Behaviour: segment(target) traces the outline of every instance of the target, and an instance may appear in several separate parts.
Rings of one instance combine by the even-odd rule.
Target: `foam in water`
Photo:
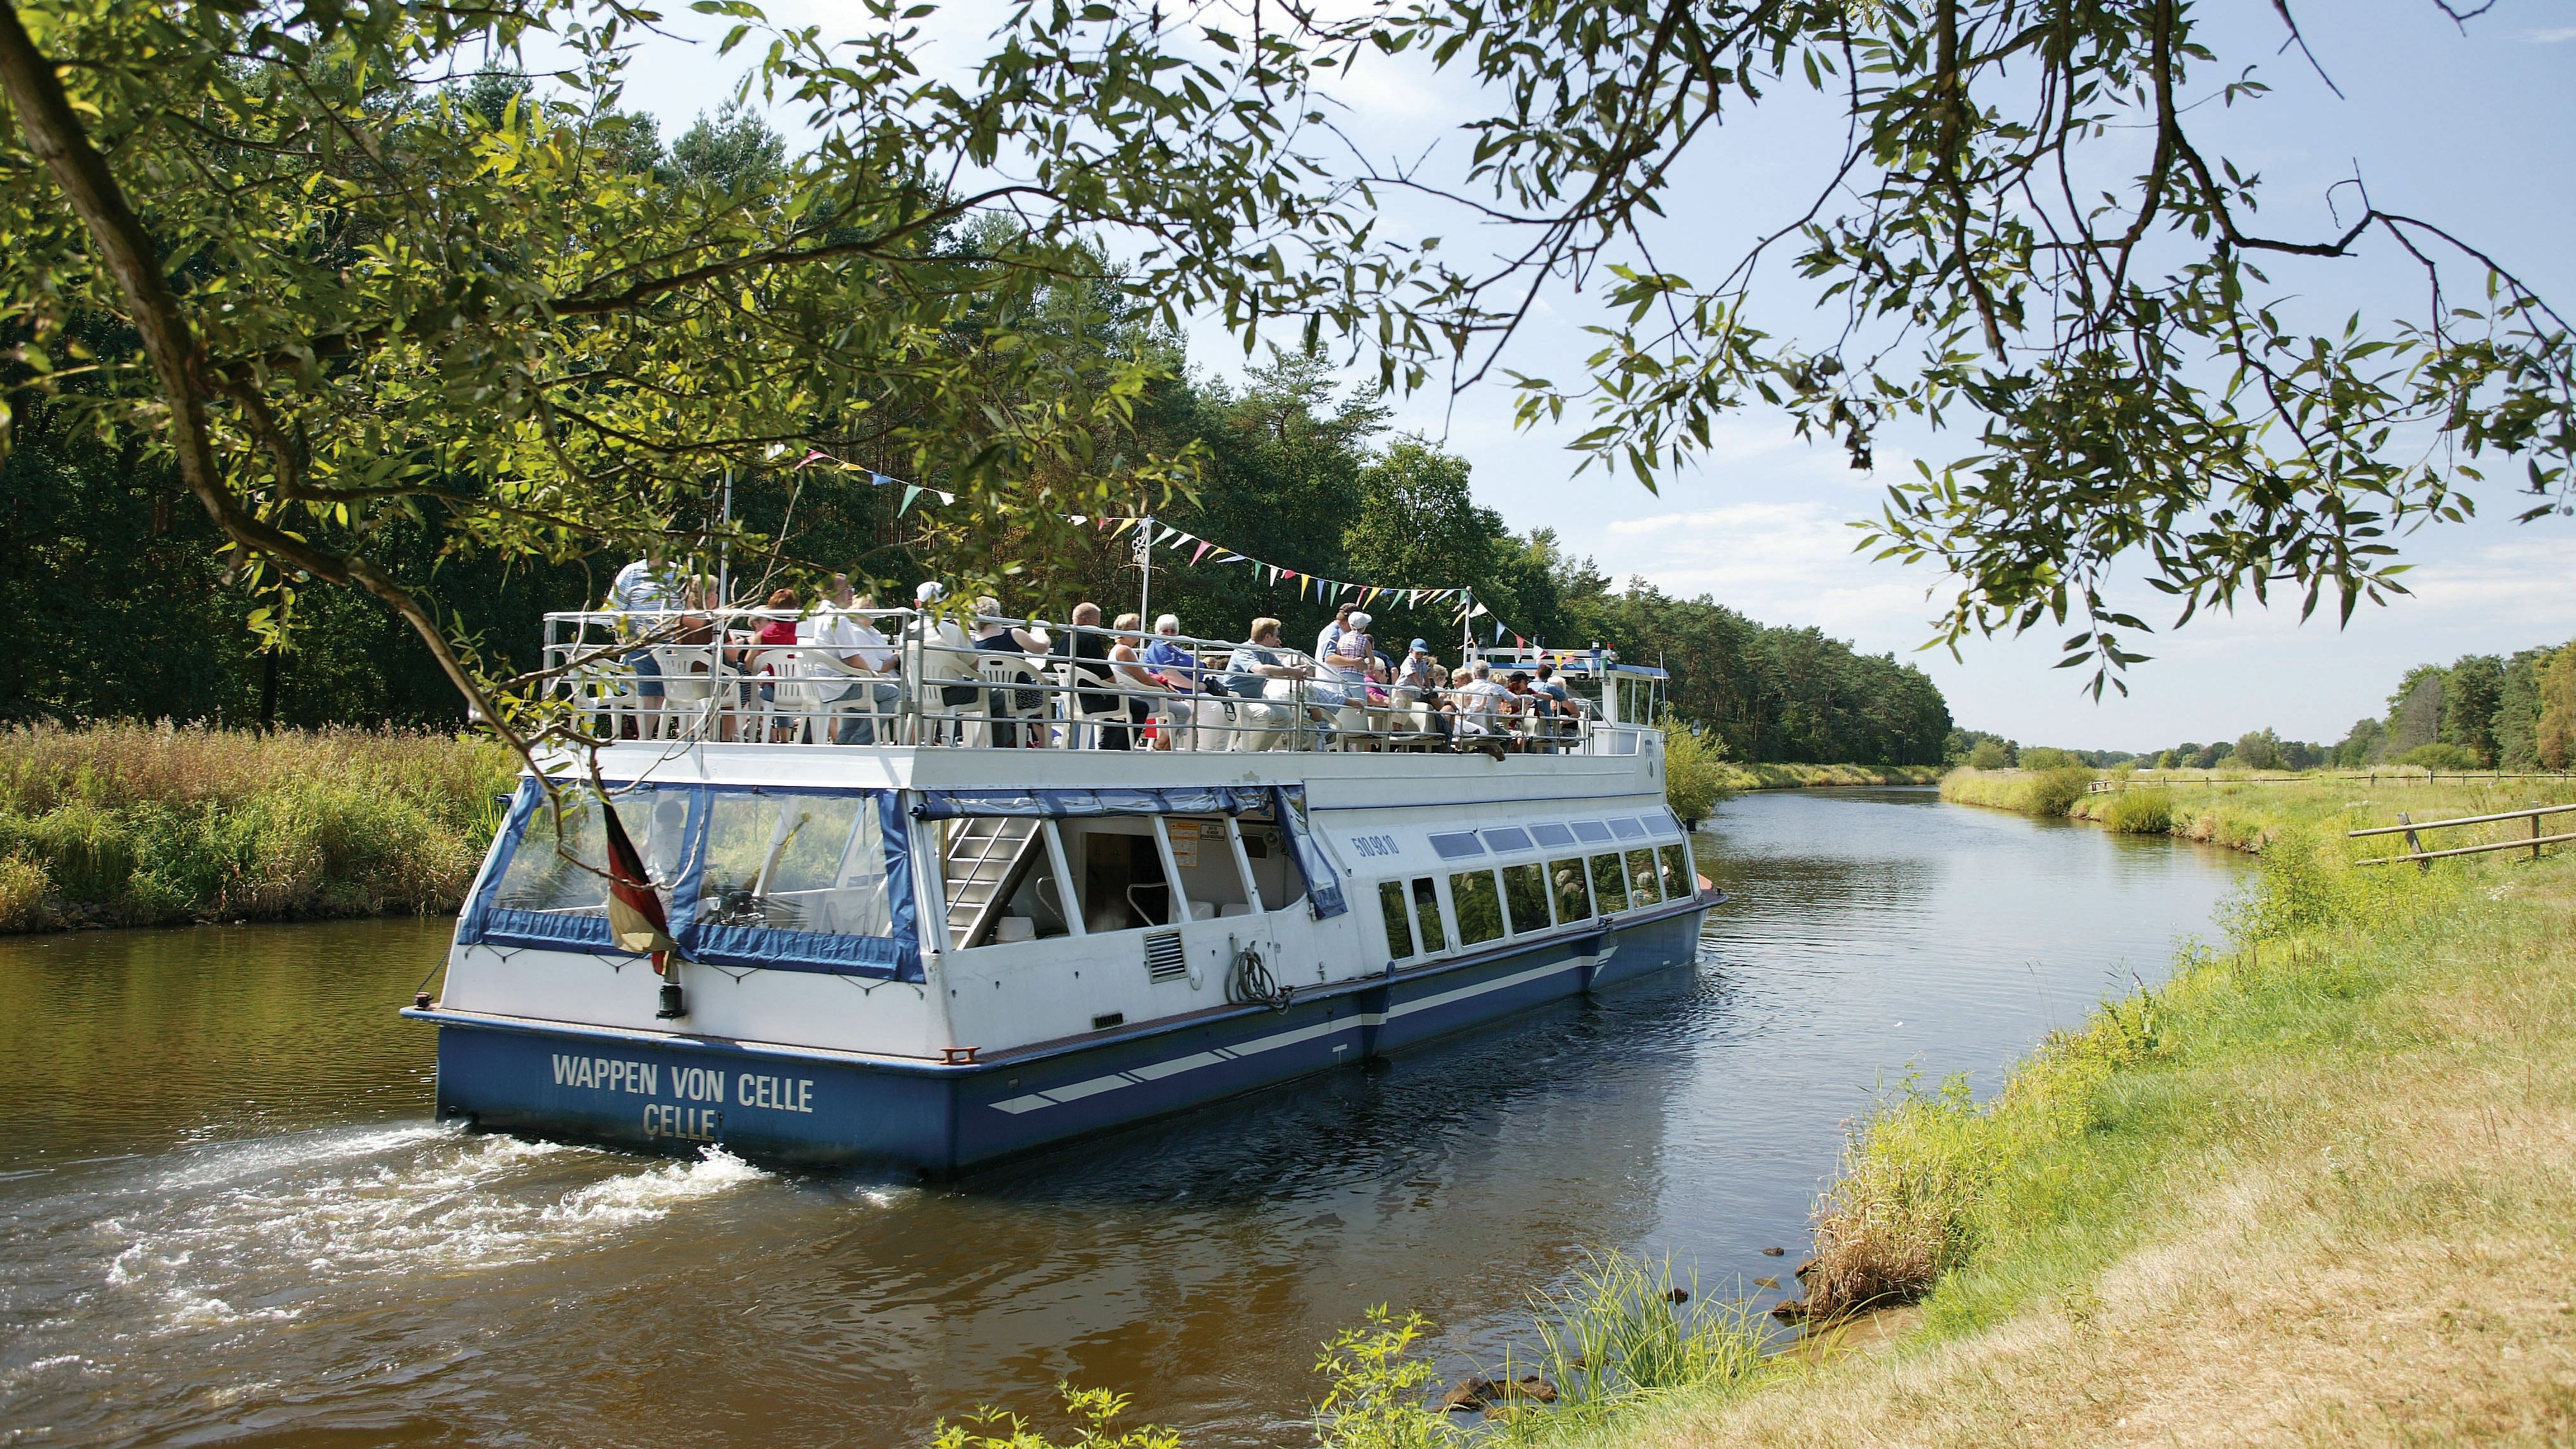
[[[147,1184],[127,1211],[99,1220],[93,1230],[117,1246],[106,1266],[105,1285],[144,1314],[149,1336],[295,1319],[318,1290],[360,1279],[393,1280],[417,1271],[488,1270],[598,1245],[624,1229],[665,1218],[679,1208],[769,1176],[717,1146],[695,1160],[664,1162],[555,1192],[546,1180],[565,1169],[618,1160],[596,1150],[433,1126],[409,1125],[393,1129],[314,1134],[227,1146]]]

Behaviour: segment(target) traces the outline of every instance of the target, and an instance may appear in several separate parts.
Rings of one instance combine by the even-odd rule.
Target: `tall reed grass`
[[[451,910],[456,906],[498,821],[492,798],[509,787],[514,768],[505,751],[487,742],[417,731],[344,729],[256,732],[164,724],[16,725],[0,733],[0,930],[25,931],[80,924],[141,925],[196,919],[269,919]]]
[[[1442,1381],[1437,1367],[1419,1346],[1432,1327],[1419,1313],[1398,1317],[1383,1305],[1327,1342],[1315,1368],[1330,1381],[1316,1414],[1316,1439],[1328,1449],[1451,1449],[1547,1444],[1579,1437],[1643,1406],[1678,1395],[1731,1394],[1756,1384],[1773,1365],[1765,1354],[1774,1330],[1761,1313],[1745,1302],[1708,1303],[1674,1277],[1671,1267],[1609,1252],[1586,1263],[1566,1286],[1535,1297],[1521,1338],[1537,1350],[1527,1360],[1511,1349],[1488,1382],[1494,1394],[1477,1420],[1464,1421],[1430,1398]]]

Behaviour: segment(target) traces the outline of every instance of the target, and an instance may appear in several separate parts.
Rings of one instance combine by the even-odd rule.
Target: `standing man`
[[[622,638],[643,639],[673,624],[685,605],[685,575],[665,562],[656,546],[615,574],[607,599],[608,609],[623,614],[660,615],[639,622],[621,618],[617,627]],[[634,675],[636,693],[650,702],[645,709],[658,717],[665,691],[659,664],[648,643],[642,643],[622,656]]]

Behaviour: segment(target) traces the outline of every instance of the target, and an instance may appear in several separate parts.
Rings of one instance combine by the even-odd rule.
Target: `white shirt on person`
[[[891,641],[862,618],[837,607],[828,605],[798,623],[798,643],[820,646],[842,660],[857,654],[863,667],[873,672],[884,673],[895,659]]]

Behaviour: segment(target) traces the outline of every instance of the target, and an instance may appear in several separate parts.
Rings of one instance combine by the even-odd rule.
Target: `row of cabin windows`
[[[1691,862],[1686,845],[1671,844],[1454,873],[1448,877],[1449,915],[1445,921],[1435,876],[1381,882],[1378,893],[1387,944],[1394,961],[1450,950],[1449,923],[1453,921],[1459,947],[1473,946],[1511,935],[1527,935],[1592,919],[1595,915],[1645,907],[1696,894]]]

